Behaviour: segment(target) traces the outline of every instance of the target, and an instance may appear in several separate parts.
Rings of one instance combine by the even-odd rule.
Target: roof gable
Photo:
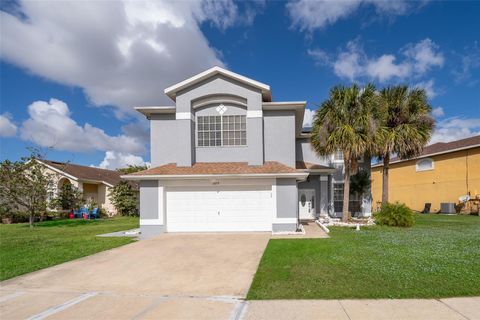
[[[103,182],[113,186],[119,183],[121,179],[121,173],[117,171],[85,166],[70,163],[60,162],[48,160],[38,160],[41,162],[50,167],[66,174],[74,177],[80,180],[84,180],[98,182]]]
[[[265,84],[230,71],[217,66],[216,66],[189,78],[171,86],[165,89],[164,92],[165,94],[175,101],[177,92],[181,90],[185,89],[198,83],[214,76],[222,75],[228,78],[233,79],[239,82],[261,90],[262,94],[263,101],[271,101],[271,95],[270,86]]]

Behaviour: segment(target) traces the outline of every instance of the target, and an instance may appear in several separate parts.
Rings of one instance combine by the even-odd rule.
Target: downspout
[[[469,172],[468,161],[469,151],[467,148],[466,153],[465,161],[466,171],[466,194],[470,195],[469,188]]]

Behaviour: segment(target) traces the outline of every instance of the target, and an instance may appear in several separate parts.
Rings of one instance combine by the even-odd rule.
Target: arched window
[[[434,169],[434,163],[433,159],[427,158],[423,159],[421,159],[416,162],[416,171],[418,172],[432,170]]]

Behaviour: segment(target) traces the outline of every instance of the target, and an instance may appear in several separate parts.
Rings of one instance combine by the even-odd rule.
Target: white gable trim
[[[238,81],[245,84],[258,88],[262,90],[262,94],[271,95],[270,86],[230,71],[217,66],[215,66],[207,70],[185,80],[171,86],[165,89],[163,92],[173,100],[177,99],[176,98],[176,93],[180,90],[184,89],[194,84],[202,81],[216,74],[220,74]]]
[[[75,181],[78,181],[78,178],[71,175],[48,164],[40,160],[36,159],[36,161],[44,165],[48,168],[54,171],[71,179]]]

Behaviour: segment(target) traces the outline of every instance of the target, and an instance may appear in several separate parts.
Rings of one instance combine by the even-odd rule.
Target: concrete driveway
[[[270,235],[266,233],[244,233],[240,234],[167,234],[118,248],[12,279],[1,283],[0,294],[0,318],[5,319],[180,319],[234,319],[239,316],[244,305],[243,299],[247,292]]]

